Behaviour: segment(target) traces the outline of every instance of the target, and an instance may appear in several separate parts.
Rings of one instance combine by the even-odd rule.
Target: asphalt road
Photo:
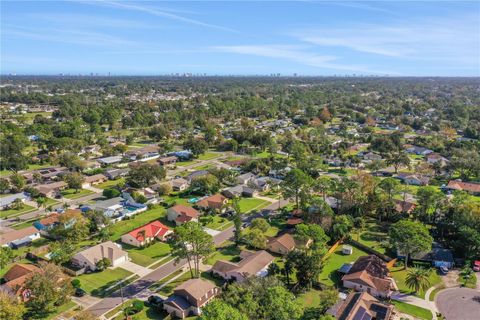
[[[187,262],[185,259],[177,263],[171,261],[161,266],[147,275],[141,278],[135,282],[129,285],[124,287],[121,291],[119,290],[115,292],[110,296],[103,299],[98,303],[88,308],[89,311],[98,316],[99,316],[109,311],[122,303],[122,293],[124,300],[131,299],[138,294],[156,282],[166,277],[177,270],[186,266]],[[214,238],[215,245],[219,245],[233,236],[233,227],[218,233]]]
[[[451,288],[439,292],[435,298],[435,302],[439,310],[447,320],[476,320],[480,319],[480,290],[465,288]]]

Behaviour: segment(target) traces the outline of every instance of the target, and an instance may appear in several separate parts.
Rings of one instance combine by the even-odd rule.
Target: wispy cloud
[[[218,46],[212,47],[212,49],[221,52],[226,52],[247,55],[282,59],[318,68],[332,69],[342,71],[368,73],[383,74],[390,73],[384,71],[374,70],[366,66],[343,64],[338,62],[338,57],[327,55],[321,55],[308,51],[309,47],[301,46],[277,45],[239,45],[235,46]]]
[[[210,28],[221,30],[229,32],[239,33],[239,31],[226,27],[214,24],[204,22],[194,19],[192,19],[164,9],[160,9],[153,7],[141,5],[136,3],[126,2],[104,1],[96,1],[94,2],[79,2],[82,3],[87,3],[91,4],[98,5],[108,6],[120,9],[142,12],[151,15],[170,19],[194,25]]]
[[[25,28],[16,26],[9,26],[4,29],[2,37],[19,37],[37,40],[66,43],[87,46],[116,47],[132,46],[138,44],[134,41],[128,40],[107,34],[96,32],[83,31],[66,29],[56,29],[52,28],[38,29]]]
[[[323,47],[343,47],[354,51],[392,57],[411,59],[446,60],[452,60],[470,63],[478,59],[480,44],[478,17],[473,15],[460,17],[456,19],[443,20],[404,21],[393,24],[383,25],[372,25],[358,24],[339,29],[325,28],[298,31],[291,34],[299,40]]]

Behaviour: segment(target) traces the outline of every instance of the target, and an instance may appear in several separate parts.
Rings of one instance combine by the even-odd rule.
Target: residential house
[[[207,210],[213,210],[222,212],[225,211],[227,203],[228,203],[228,199],[220,194],[216,194],[202,199],[196,203],[196,206],[202,209]]]
[[[286,233],[282,235],[281,236],[269,238],[267,242],[267,250],[274,253],[282,255],[285,255],[292,251],[296,248],[297,244],[294,238],[291,234],[287,233]]]
[[[34,176],[35,174],[39,174],[41,181],[46,182],[53,181],[60,178],[66,173],[68,172],[68,168],[64,167],[50,167],[52,168],[47,168],[41,169],[34,171],[28,172],[24,174],[23,175],[26,180],[29,184],[34,182]]]
[[[419,155],[421,155],[425,156],[431,153],[433,153],[433,151],[427,148],[416,146],[410,146],[406,149],[407,153]]]
[[[474,195],[480,195],[480,183],[464,182],[463,182],[459,180],[451,180],[446,187],[447,190],[451,190],[453,191],[457,190],[461,191],[465,191]]]
[[[175,288],[173,294],[166,299],[163,304],[164,310],[169,314],[182,319],[191,316],[197,316],[201,314],[201,308],[211,301],[216,296],[220,293],[220,288],[216,287],[214,283],[203,279],[190,279]]]
[[[95,202],[94,204],[90,204],[83,206],[86,208],[103,212],[104,215],[117,221],[122,219],[124,217],[128,217],[147,210],[147,206],[145,204],[141,204],[134,201],[129,194],[123,192],[122,197],[117,197],[105,200]]]
[[[410,173],[401,173],[397,175],[397,178],[401,180],[404,183],[408,185],[414,185],[419,186],[428,185],[430,181],[430,178],[426,176],[418,175]]]
[[[171,186],[174,191],[182,191],[186,190],[189,186],[189,182],[185,179],[181,178],[177,178],[170,181]]]
[[[72,264],[78,267],[93,271],[98,270],[96,265],[101,259],[107,258],[111,261],[112,267],[116,267],[120,264],[124,262],[128,261],[128,253],[122,250],[121,246],[111,241],[108,241],[91,247],[79,252],[73,256],[71,260]]]
[[[161,166],[165,166],[174,165],[178,159],[176,156],[168,156],[166,157],[160,157],[158,160],[158,161]]]
[[[382,160],[382,156],[378,154],[371,152],[369,152],[363,155],[363,159],[369,161],[378,161]]]
[[[167,209],[167,219],[170,221],[175,221],[176,225],[180,225],[186,222],[191,221],[198,221],[198,218],[200,214],[197,210],[191,207],[186,206],[182,205],[176,205]]]
[[[236,180],[238,184],[246,184],[254,179],[255,179],[255,175],[253,173],[249,172],[244,174],[243,174],[236,177]]]
[[[111,165],[119,163],[123,160],[123,156],[122,155],[118,155],[116,156],[112,156],[101,158],[96,159],[99,163],[105,166]]]
[[[405,200],[399,200],[395,199],[394,202],[395,206],[395,210],[399,213],[404,213],[411,214],[416,207],[416,204],[410,201]]]
[[[133,149],[126,152],[126,155],[130,160],[135,161],[135,160],[142,161],[147,161],[159,158],[158,147],[157,145],[147,145],[147,146],[140,148]]]
[[[352,292],[347,296],[345,300],[335,305],[326,312],[329,314],[340,320],[369,320],[373,319],[378,320],[389,320],[394,319],[394,307],[381,302],[371,295],[366,292]]]
[[[91,170],[101,168],[101,164],[97,161],[93,160],[87,160],[84,162],[84,166],[85,170]]]
[[[439,167],[444,167],[448,164],[449,160],[437,153],[431,153],[427,155],[426,154],[426,159],[427,163],[432,164],[437,164],[437,163],[441,166]]]
[[[0,210],[4,210],[10,208],[11,205],[18,199],[24,204],[27,199],[27,198],[26,194],[22,192],[23,193],[18,193],[2,197],[0,197]]]
[[[243,250],[240,254],[241,261],[237,263],[221,260],[217,261],[213,266],[211,270],[212,273],[221,277],[226,280],[233,280],[238,282],[242,282],[252,276],[265,277],[268,273],[268,268],[275,258],[265,250],[261,250],[255,252]]]
[[[128,168],[123,168],[121,169],[109,169],[104,172],[104,175],[109,178],[107,179],[113,180],[120,179],[118,178],[124,177],[129,173],[130,169]]]
[[[60,214],[55,212],[50,214],[44,218],[41,219],[34,222],[33,225],[35,228],[39,230],[41,234],[46,235],[48,234],[50,230],[56,226],[59,222],[59,218]]]
[[[82,184],[82,188],[87,188],[92,186],[97,185],[104,182],[108,180],[108,179],[105,175],[101,174],[97,174],[90,176],[86,176],[83,183]]]
[[[272,188],[273,187],[278,187],[282,182],[282,180],[271,177],[260,177],[253,179],[248,183],[247,184],[248,186],[254,188],[259,191],[266,191]]]
[[[258,192],[254,189],[250,187],[243,185],[239,185],[237,186],[228,188],[222,191],[222,194],[226,197],[231,199],[234,198],[243,196],[246,197],[251,197],[255,196]]]
[[[174,232],[159,221],[154,221],[145,225],[133,230],[126,234],[121,237],[122,242],[133,246],[140,247],[145,245],[157,239],[161,241],[165,241],[168,235],[172,234]]]
[[[40,234],[39,230],[32,226],[18,230],[14,230],[0,234],[0,246],[8,246],[15,249],[21,247],[28,245],[33,241],[40,238]]]
[[[363,256],[358,258],[347,274],[342,277],[343,286],[347,288],[354,289],[355,291],[366,292],[376,297],[389,298],[398,288],[393,278],[389,277],[389,271],[385,263],[381,259],[374,255],[370,255],[368,256]]]
[[[454,265],[454,259],[452,251],[443,247],[438,243],[434,242],[432,245],[432,249],[428,252],[422,252],[409,257],[410,260],[415,261],[431,263],[435,267],[439,268],[441,267],[452,268]],[[397,252],[397,258],[401,259],[405,259],[405,255],[401,252]]]
[[[185,178],[190,184],[192,181],[192,180],[198,177],[204,176],[209,174],[209,172],[205,170],[199,170],[195,171],[186,176]]]
[[[30,298],[30,290],[25,288],[25,283],[32,275],[41,271],[36,265],[30,264],[17,263],[11,267],[3,277],[4,283],[0,286],[0,290],[12,296],[18,297],[20,301],[25,302]]]
[[[53,198],[60,195],[60,191],[66,188],[67,184],[63,181],[57,181],[59,182],[55,182],[47,184],[43,184],[35,186],[40,195],[47,197]]]

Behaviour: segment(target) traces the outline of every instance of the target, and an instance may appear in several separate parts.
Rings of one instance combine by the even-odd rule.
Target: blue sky
[[[153,75],[185,72],[215,74],[262,74],[341,75],[346,74],[416,76],[480,76],[480,1],[461,2],[433,1],[384,1],[380,2],[362,1],[294,1],[290,2],[218,1],[205,2],[123,1],[3,1],[1,3],[1,73],[34,74],[83,73]]]

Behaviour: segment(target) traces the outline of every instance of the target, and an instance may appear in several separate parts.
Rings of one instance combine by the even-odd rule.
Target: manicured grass
[[[383,243],[388,240],[388,234],[382,228],[375,219],[371,219],[366,222],[364,230],[358,235],[357,231],[352,235],[352,239],[357,241],[383,254],[386,254],[386,249]]]
[[[209,215],[211,216],[205,216],[200,218],[200,221],[202,224],[205,223],[204,227],[216,230],[220,230],[220,228],[226,224],[229,224],[229,220],[225,218],[216,215],[214,216]]]
[[[111,239],[115,241],[119,239],[124,234],[132,230],[148,223],[154,220],[161,219],[162,223],[166,223],[166,219],[162,219],[166,214],[166,210],[162,207],[159,206],[157,207],[135,215],[130,220],[126,220],[120,221],[116,223],[112,226],[112,234]]]
[[[368,255],[368,253],[354,246],[353,246],[353,253],[350,255],[344,255],[342,252],[342,245],[339,245],[337,249],[329,256],[325,262],[322,272],[319,277],[319,281],[324,284],[330,286],[336,285],[338,288],[341,284],[341,274],[336,271],[345,263],[351,263],[356,261],[359,257]]]
[[[185,272],[181,269],[177,269],[172,273],[164,278],[158,281],[149,287],[150,290],[154,291],[161,286],[170,280],[179,275]]]
[[[473,289],[476,289],[477,282],[477,278],[475,273],[473,273],[467,278],[463,277],[465,276],[460,275],[459,278],[459,282],[462,286]]]
[[[127,250],[131,259],[135,263],[145,267],[157,261],[158,260],[163,258],[169,254],[171,250],[170,246],[166,243],[160,242],[159,241],[147,247],[143,248],[137,248],[132,246],[128,246],[123,244],[123,249]]]
[[[259,210],[271,204],[269,201],[261,199],[255,198],[240,198],[239,203],[240,209],[242,213],[247,213],[253,210]]]
[[[406,271],[403,267],[391,268],[391,276],[394,278],[401,293],[413,294],[415,296],[414,291],[408,287],[405,283],[405,279],[408,271],[408,268]],[[430,282],[430,287],[434,286],[438,284],[442,281],[436,270],[433,268],[429,278]],[[425,297],[425,293],[422,289],[415,295],[417,296],[423,299]]]
[[[42,319],[50,320],[48,319],[53,319],[55,318],[62,313],[75,307],[77,305],[72,301],[70,301],[58,307],[44,318]]]
[[[108,269],[101,272],[96,272],[88,274],[84,274],[77,277],[81,283],[81,288],[88,292],[90,294],[96,296],[102,296],[107,288],[112,286],[131,275],[133,274],[125,269],[119,268],[113,269]]]
[[[95,185],[95,189],[96,188],[104,189],[111,188],[118,185],[118,184],[122,184],[126,181],[125,180],[124,178],[118,178],[120,179],[113,180],[109,180],[104,182],[97,185]]]
[[[224,246],[217,248],[217,251],[211,255],[206,259],[204,263],[209,265],[213,265],[216,262],[220,260],[231,261],[238,261],[239,259],[240,249],[235,246],[236,245],[230,242],[227,242]]]
[[[413,305],[398,301],[392,300],[391,302],[396,308],[400,312],[408,314],[417,318],[427,320],[431,320],[432,318],[432,314],[430,310]]]
[[[217,158],[221,156],[223,154],[211,152],[206,152],[205,154],[199,155],[198,159],[201,160],[209,160]]]
[[[444,289],[446,288],[444,287],[446,286],[442,285],[441,286],[435,289],[431,292],[429,297],[429,301],[434,301],[435,299],[435,297],[438,293],[439,292]]]
[[[169,315],[164,311],[160,311],[155,308],[151,307],[145,306],[145,308],[140,312],[131,316],[133,320],[160,320],[164,319]],[[121,314],[116,317],[112,320],[125,320],[125,315]]]
[[[314,289],[312,289],[307,292],[301,294],[297,297],[297,301],[299,301],[303,307],[304,308],[318,307],[320,303],[320,298],[319,291]]]
[[[25,213],[34,211],[37,209],[33,207],[26,204],[23,204],[21,209],[16,210],[12,209],[9,209],[0,211],[0,218],[14,217]]]
[[[91,191],[86,189],[81,189],[76,192],[75,191],[74,189],[67,189],[63,191],[61,191],[61,195],[65,198],[70,199],[75,199],[83,197],[95,193]]]
[[[192,165],[198,162],[198,160],[189,160],[191,161],[187,161],[177,162],[176,165],[182,167]]]

